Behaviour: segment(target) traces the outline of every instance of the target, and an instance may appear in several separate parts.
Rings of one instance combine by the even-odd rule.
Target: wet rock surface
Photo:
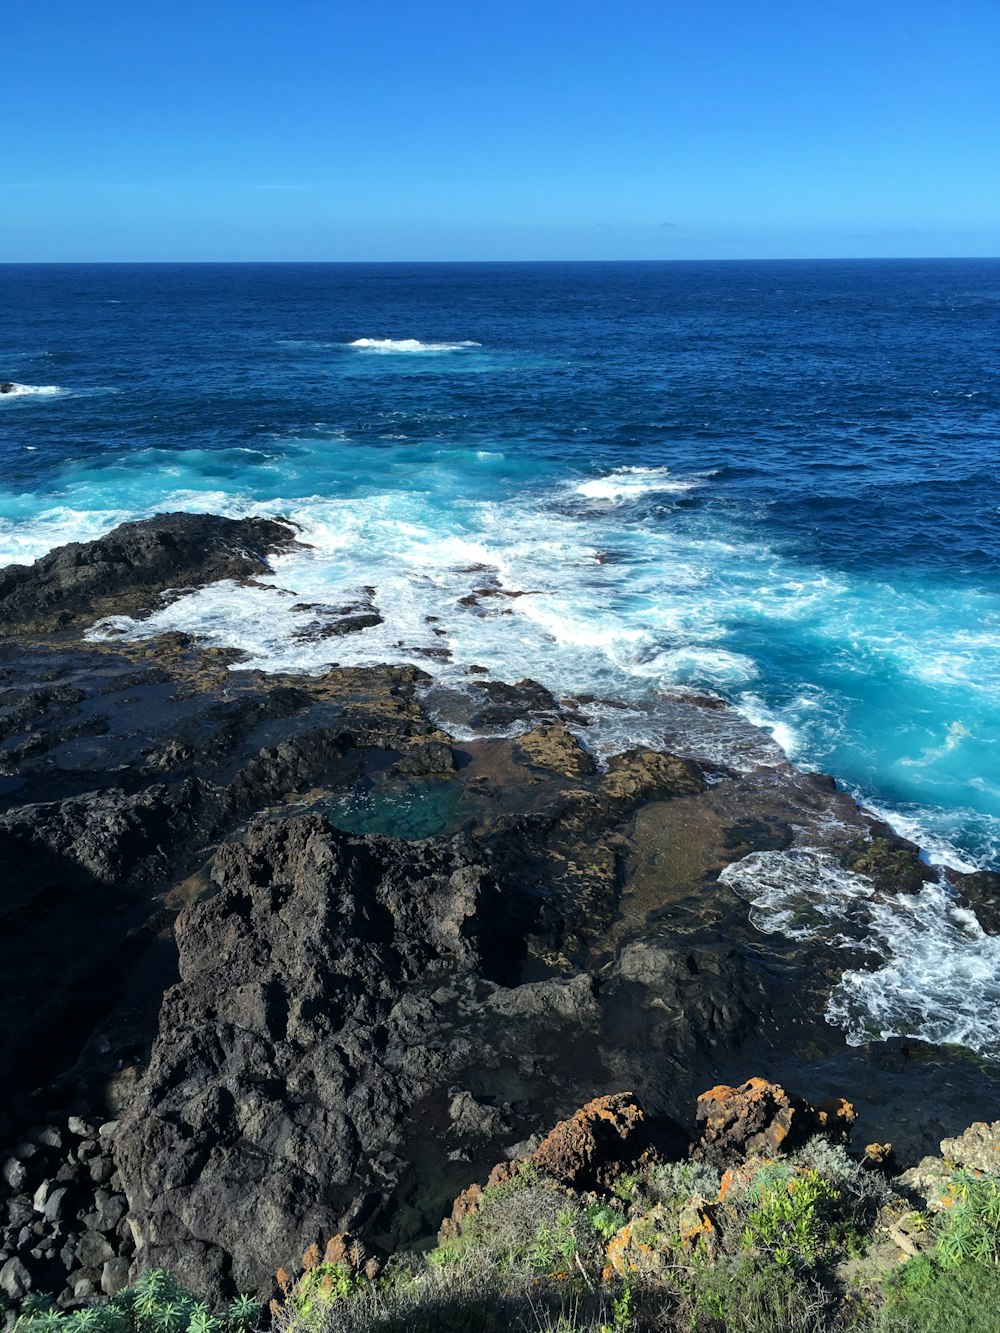
[[[11,565],[0,570],[0,633],[55,630],[91,622],[103,615],[138,615],[155,608],[158,593],[202,585],[222,579],[241,579],[269,571],[267,556],[290,546],[296,534],[287,524],[267,519],[230,519],[213,515],[175,513],[159,515],[147,521],[123,524],[97,541],[60,546],[30,566]]]
[[[113,604],[129,614],[156,603],[155,558],[131,574],[104,549],[80,557],[81,585],[54,563],[0,586],[8,637],[0,649],[0,911],[7,949],[0,985],[4,1100],[0,1118],[0,1203],[7,1209],[0,1276],[4,1291],[53,1289],[68,1303],[87,1299],[153,1263],[171,1267],[207,1296],[247,1286],[268,1296],[274,1268],[340,1231],[389,1249],[432,1235],[461,1188],[584,1104],[633,1088],[650,1125],[688,1124],[696,1096],[713,1084],[738,1088],[752,1071],[823,1098],[848,1090],[866,1139],[892,1140],[906,1165],[979,1116],[996,1118],[996,1072],[960,1055],[899,1039],[851,1049],[823,1017],[830,986],[864,955],[758,933],[743,902],[717,878],[726,865],[753,852],[816,846],[911,893],[927,873],[909,849],[826,779],[779,763],[725,771],[711,752],[635,749],[599,766],[585,746],[587,700],[559,701],[534,681],[510,685],[471,674],[467,690],[440,691],[418,667],[334,669],[316,677],[267,677],[239,668],[239,655],[173,634],[138,643],[86,643],[76,633]],[[234,577],[248,556],[218,548],[196,568],[168,560],[170,578]],[[678,700],[703,729],[733,727],[726,709]],[[291,533],[254,530],[251,563]],[[456,741],[437,719],[455,715],[471,740]],[[120,1120],[107,1145],[89,1128]],[[19,1157],[39,1125],[50,1138]],[[71,626],[56,636],[35,631],[56,621]],[[29,585],[44,599],[29,613]]]

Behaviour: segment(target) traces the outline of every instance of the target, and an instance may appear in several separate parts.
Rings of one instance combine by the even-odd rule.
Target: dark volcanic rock
[[[29,566],[11,565],[0,570],[0,634],[44,632],[90,622],[108,614],[142,615],[155,607],[159,594],[227,579],[243,579],[269,571],[267,556],[288,547],[296,538],[288,524],[257,518],[235,520],[208,514],[171,513],[134,523],[125,523],[95,542],[70,544],[56,549]]]
[[[427,1052],[387,1054],[387,1021],[404,988],[443,984],[454,973],[501,974],[513,958],[513,943],[495,881],[462,841],[414,844],[350,838],[315,815],[282,822],[255,821],[245,843],[222,847],[211,870],[218,892],[181,913],[177,926],[181,982],[167,993],[147,1076],[118,1130],[118,1161],[144,1266],[169,1266],[199,1290],[216,1291],[231,1279],[241,1288],[266,1289],[277,1263],[291,1264],[319,1233],[350,1227],[358,1194],[392,1181],[401,1125],[417,1098],[428,1090]],[[436,1030],[433,1007],[420,1020],[427,1038]]]
[[[117,1000],[116,979],[149,942],[138,928],[151,910],[144,904],[150,884],[161,880],[201,830],[207,807],[198,780],[191,779],[168,785],[156,785],[132,795],[116,788],[50,803],[20,806],[0,816],[0,859],[6,871],[0,878],[0,928],[10,943],[0,991],[0,1061],[5,1072],[7,1108],[13,1106],[22,1079],[27,1091],[53,1076],[64,1061],[71,1065],[88,1033]]]
[[[974,873],[955,876],[956,886],[965,902],[972,908],[981,926],[988,934],[1000,934],[1000,873],[996,872],[983,871]]]

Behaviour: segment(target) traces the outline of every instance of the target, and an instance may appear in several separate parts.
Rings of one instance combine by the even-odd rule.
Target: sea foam
[[[382,339],[364,337],[353,340],[347,346],[370,352],[389,354],[419,354],[448,352],[480,347],[481,343],[470,340],[447,342],[425,342],[415,339]]]
[[[819,849],[800,848],[782,852],[756,852],[724,868],[719,879],[750,904],[750,920],[760,931],[803,941],[817,941],[833,947],[870,950],[882,956],[882,964],[867,970],[847,970],[830,993],[826,1017],[844,1030],[851,1045],[894,1036],[914,1036],[934,1044],[957,1043],[992,1057],[1000,1056],[1000,937],[986,934],[972,912],[960,906],[943,883],[926,883],[919,892],[880,896],[869,876],[845,870],[831,853]]]
[[[590,500],[614,503],[637,499],[644,495],[652,493],[685,493],[694,489],[700,484],[698,479],[688,478],[680,479],[673,477],[666,467],[623,467],[614,470],[608,474],[579,483],[574,488],[576,494]]]
[[[32,385],[17,383],[12,383],[0,393],[0,403],[6,399],[27,396],[50,396],[59,394],[65,391],[60,386],[50,385]]]

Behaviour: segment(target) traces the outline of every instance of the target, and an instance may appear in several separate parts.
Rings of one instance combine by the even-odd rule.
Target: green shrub
[[[828,1333],[837,1326],[831,1321],[831,1298],[822,1288],[783,1265],[745,1259],[734,1265],[720,1263],[701,1272],[689,1295],[688,1329],[693,1333]]]
[[[104,1304],[88,1306],[69,1312],[56,1309],[50,1296],[33,1294],[24,1300],[15,1329],[19,1333],[252,1333],[259,1323],[260,1308],[251,1296],[241,1296],[222,1314],[214,1314],[208,1305],[199,1301],[165,1270],[151,1270],[142,1276],[132,1288],[122,1290]]]
[[[945,1207],[936,1216],[936,1231],[935,1258],[942,1267],[955,1267],[966,1262],[993,1263],[1000,1261],[1000,1182],[991,1177],[979,1177],[963,1172],[952,1177],[944,1196]]]
[[[849,1233],[842,1221],[839,1191],[815,1170],[797,1170],[778,1163],[762,1168],[751,1182],[749,1193],[752,1206],[741,1236],[742,1247],[764,1251],[779,1267],[800,1263],[812,1265],[844,1244]]]
[[[649,1170],[644,1180],[644,1185],[656,1200],[667,1202],[685,1201],[696,1196],[708,1201],[717,1198],[721,1183],[721,1177],[715,1169],[705,1164],[685,1161],[658,1165]]]

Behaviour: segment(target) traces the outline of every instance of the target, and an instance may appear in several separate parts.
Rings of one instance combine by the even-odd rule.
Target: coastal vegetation
[[[103,1304],[62,1312],[45,1296],[28,1297],[17,1323],[18,1333],[248,1333],[268,1322],[282,1333],[721,1333],[995,1333],[1000,1287],[1000,1181],[956,1171],[934,1209],[911,1209],[886,1178],[822,1139],[814,1138],[786,1161],[751,1160],[724,1174],[687,1162],[622,1173],[608,1194],[572,1192],[528,1167],[484,1192],[469,1226],[425,1254],[397,1253],[373,1277],[357,1272],[349,1260],[325,1261],[315,1247],[297,1279],[278,1273],[279,1293],[269,1313],[247,1295],[214,1312],[162,1269],[150,1272]]]
[[[655,1127],[628,1093],[596,1099],[551,1131],[533,1151],[495,1167],[485,1187],[473,1185],[459,1196],[434,1245],[384,1254],[348,1234],[309,1246],[295,1275],[279,1268],[269,1306],[246,1294],[215,1310],[163,1270],[150,1271],[108,1300],[65,1311],[37,1292],[21,1303],[16,1333],[250,1333],[266,1325],[279,1333],[730,1333],[995,1333],[1000,1297],[1000,1174],[976,1164],[1000,1156],[1000,1124],[975,1126],[944,1145],[950,1153],[893,1176],[890,1146],[870,1144],[860,1156],[845,1147],[853,1110],[844,1101],[818,1108],[766,1081],[754,1078],[738,1088],[718,1087],[698,1099],[700,1134],[683,1160],[663,1160],[655,1144]]]

